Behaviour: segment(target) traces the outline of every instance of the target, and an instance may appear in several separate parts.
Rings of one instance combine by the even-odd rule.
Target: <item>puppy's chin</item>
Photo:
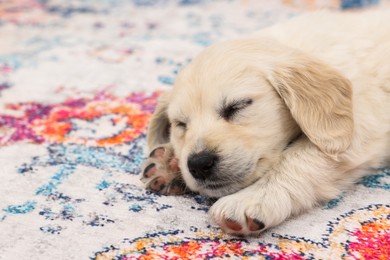
[[[188,172],[188,174],[183,174],[185,182],[189,189],[202,195],[210,197],[217,198],[231,194],[237,192],[242,189],[250,185],[251,182],[238,182],[218,180],[219,181],[206,180],[202,181],[193,179]]]
[[[206,185],[211,188],[206,188],[202,187],[197,191],[201,194],[209,197],[216,198],[222,197],[236,192],[240,190],[245,187],[241,187],[231,184],[230,185],[218,187],[212,187],[212,185]]]

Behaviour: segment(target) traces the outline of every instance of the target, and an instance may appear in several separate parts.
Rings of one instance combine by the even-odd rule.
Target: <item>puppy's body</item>
[[[364,174],[369,174],[369,169],[389,162],[390,150],[390,12],[377,12],[364,14],[345,14],[317,13],[296,18],[286,23],[268,28],[249,38],[223,42],[207,48],[178,76],[173,91],[163,96],[151,123],[148,139],[151,148],[169,141],[179,161],[183,179],[190,189],[212,197],[221,197],[210,209],[211,217],[228,232],[244,234],[257,234],[265,228],[277,225],[292,214],[296,214],[311,208],[322,201],[334,198],[344,189]]]
[[[292,20],[288,23],[271,27],[258,34],[258,37],[269,37],[275,39],[289,47],[300,50],[312,57],[316,57],[339,72],[351,82],[354,129],[350,146],[340,157],[340,162],[348,163],[347,168],[367,168],[378,167],[389,162],[390,150],[390,11],[378,11],[359,14],[346,14],[322,12],[304,16]]]

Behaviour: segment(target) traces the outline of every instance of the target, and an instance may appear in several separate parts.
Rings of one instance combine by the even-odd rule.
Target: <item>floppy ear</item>
[[[151,149],[161,144],[168,143],[169,141],[170,129],[170,125],[167,114],[167,110],[169,102],[170,96],[170,92],[165,92],[160,96],[155,110],[150,122],[147,135],[147,142],[150,149]]]
[[[349,146],[351,142],[353,130],[352,93],[351,83],[337,71],[329,66],[319,61],[301,54],[297,54],[297,56],[283,64],[278,64],[268,79],[271,84],[279,94],[289,109],[292,116],[310,141],[316,145],[321,151],[337,160],[337,155],[345,151]]]

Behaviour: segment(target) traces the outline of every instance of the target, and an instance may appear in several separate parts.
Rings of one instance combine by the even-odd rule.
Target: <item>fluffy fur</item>
[[[268,28],[247,38],[221,42],[206,49],[187,66],[178,76],[172,91],[163,95],[150,125],[148,141],[151,148],[167,142],[171,144],[179,163],[183,179],[191,190],[219,199],[210,209],[210,215],[226,232],[253,235],[280,223],[293,214],[301,213],[324,201],[334,198],[363,175],[371,173],[369,169],[389,163],[390,149],[390,12],[370,12],[361,14],[315,13],[295,18],[288,22]],[[218,154],[218,164],[212,177],[200,180],[193,177],[188,168],[189,156],[206,150]],[[226,109],[226,104],[240,104],[231,117],[225,119],[221,110]]]

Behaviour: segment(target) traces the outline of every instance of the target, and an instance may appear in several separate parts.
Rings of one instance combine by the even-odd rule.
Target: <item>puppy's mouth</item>
[[[197,184],[198,192],[202,194],[210,197],[214,197],[216,198],[228,195],[236,192],[242,188],[237,183],[231,182],[222,181],[222,180],[218,182],[214,181],[209,181],[205,181],[197,182]]]
[[[207,189],[220,189],[225,188],[229,186],[229,183],[204,183],[202,186]]]
[[[212,198],[219,198],[236,192],[240,189],[231,185],[219,185],[212,184],[204,187],[200,187],[199,192],[199,193]]]

